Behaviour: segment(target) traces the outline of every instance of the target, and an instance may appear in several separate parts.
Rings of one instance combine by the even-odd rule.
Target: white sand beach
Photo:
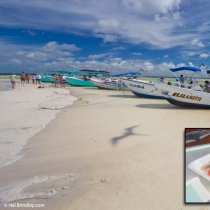
[[[48,87],[50,85],[45,85],[45,88],[38,88],[38,85],[29,85],[21,86],[18,83],[17,89],[8,91],[4,91],[0,92],[0,117],[0,131],[1,135],[0,142],[0,167],[10,163],[22,157],[19,153],[22,148],[26,143],[28,139],[45,127],[55,116],[59,111],[59,110],[68,105],[71,105],[76,98],[70,95],[69,90],[59,89]]]
[[[140,210],[175,210],[179,209],[208,210],[209,206],[197,206],[184,205],[184,155],[184,127],[209,127],[209,120],[210,114],[209,110],[189,109],[178,108],[163,100],[158,100],[138,98],[128,91],[110,91],[87,88],[70,87],[70,93],[78,98],[73,105],[66,107],[59,112],[55,118],[56,110],[39,109],[40,105],[62,100],[69,103],[61,103],[69,106],[76,97],[55,94],[53,88],[36,89],[32,86],[1,94],[1,127],[4,139],[1,143],[1,150],[5,150],[14,157],[19,153],[23,157],[12,164],[0,168],[0,201],[1,205],[13,203],[45,204],[44,209],[85,210]],[[30,134],[34,134],[26,145],[27,129]],[[36,98],[36,104],[30,102],[31,98]],[[1,163],[9,160],[6,155]],[[9,146],[4,145],[12,145],[11,152]],[[50,124],[44,126],[51,120]],[[9,126],[10,131],[6,130]]]

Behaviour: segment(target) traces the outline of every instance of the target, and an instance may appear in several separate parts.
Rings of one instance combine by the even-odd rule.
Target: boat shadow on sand
[[[135,133],[134,130],[136,128],[140,126],[141,125],[134,125],[136,126],[132,126],[124,129],[124,132],[120,135],[112,138],[111,141],[114,146],[120,141],[126,138],[133,136],[145,136],[147,135]]]
[[[155,109],[161,109],[176,110],[206,110],[209,108],[199,108],[185,107],[181,107],[170,104],[139,104],[135,106],[139,108]]]

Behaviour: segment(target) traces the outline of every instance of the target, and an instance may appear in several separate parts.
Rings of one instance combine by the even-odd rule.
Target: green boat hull
[[[41,82],[54,83],[54,77],[52,76],[44,75],[43,77],[42,75]]]
[[[93,83],[90,81],[85,81],[77,78],[67,77],[66,76],[66,81],[69,85],[74,86],[89,87],[95,87],[94,83]]]

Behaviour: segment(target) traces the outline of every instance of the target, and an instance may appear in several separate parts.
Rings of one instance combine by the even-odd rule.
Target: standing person
[[[182,88],[184,86],[185,78],[182,76],[184,75],[180,75],[179,81],[180,81]]]
[[[16,76],[17,75],[14,74],[10,75],[10,78],[12,89],[15,89],[16,80]]]
[[[121,92],[123,85],[122,80],[120,78],[117,83],[118,90],[120,90]]]
[[[59,76],[59,81],[62,88],[63,86],[63,75],[61,73]]]
[[[176,86],[181,87],[181,81],[180,83],[179,79],[176,79]]]
[[[26,73],[25,76],[25,83],[27,84],[28,83],[27,78],[28,80],[28,73]]]
[[[193,85],[193,80],[191,80],[188,87],[190,90],[192,88],[194,84]]]
[[[26,76],[24,72],[22,72],[20,76],[21,81],[21,85],[24,85],[25,84]]]
[[[84,81],[87,81],[88,80],[87,75],[84,75],[83,78]]]
[[[164,84],[164,78],[162,76],[159,81],[160,83]]]
[[[42,78],[41,74],[38,74],[38,83],[41,84],[41,78]]]
[[[35,84],[36,80],[36,75],[34,73],[32,76],[32,83]]]
[[[30,82],[30,75],[28,74],[26,74],[26,83],[29,84]]]
[[[65,89],[66,80],[66,76],[64,74],[63,76],[63,86]]]
[[[209,81],[205,81],[205,84],[204,91],[210,93],[210,82]]]
[[[39,78],[38,74],[36,74],[36,84],[38,84]]]
[[[41,75],[40,74],[36,74],[36,84],[41,84]]]
[[[59,74],[55,74],[54,76],[54,80],[55,86],[56,87],[58,83],[58,78],[59,80],[58,75]]]

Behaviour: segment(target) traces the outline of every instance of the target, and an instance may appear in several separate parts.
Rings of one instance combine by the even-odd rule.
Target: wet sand
[[[197,110],[177,108],[164,100],[142,99],[136,97],[127,91],[109,91],[90,88],[76,88],[70,87],[71,92],[79,98],[73,105],[62,110],[53,121],[49,124],[39,133],[33,136],[21,152],[25,156],[16,162],[0,169],[0,200],[1,204],[10,203],[34,203],[45,204],[45,209],[96,210],[110,209],[117,210],[137,210],[142,209],[146,210],[156,209],[160,210],[195,209],[209,209],[205,206],[187,206],[183,205],[184,181],[183,161],[184,147],[184,127],[209,127],[209,120],[210,114],[209,110]]]

